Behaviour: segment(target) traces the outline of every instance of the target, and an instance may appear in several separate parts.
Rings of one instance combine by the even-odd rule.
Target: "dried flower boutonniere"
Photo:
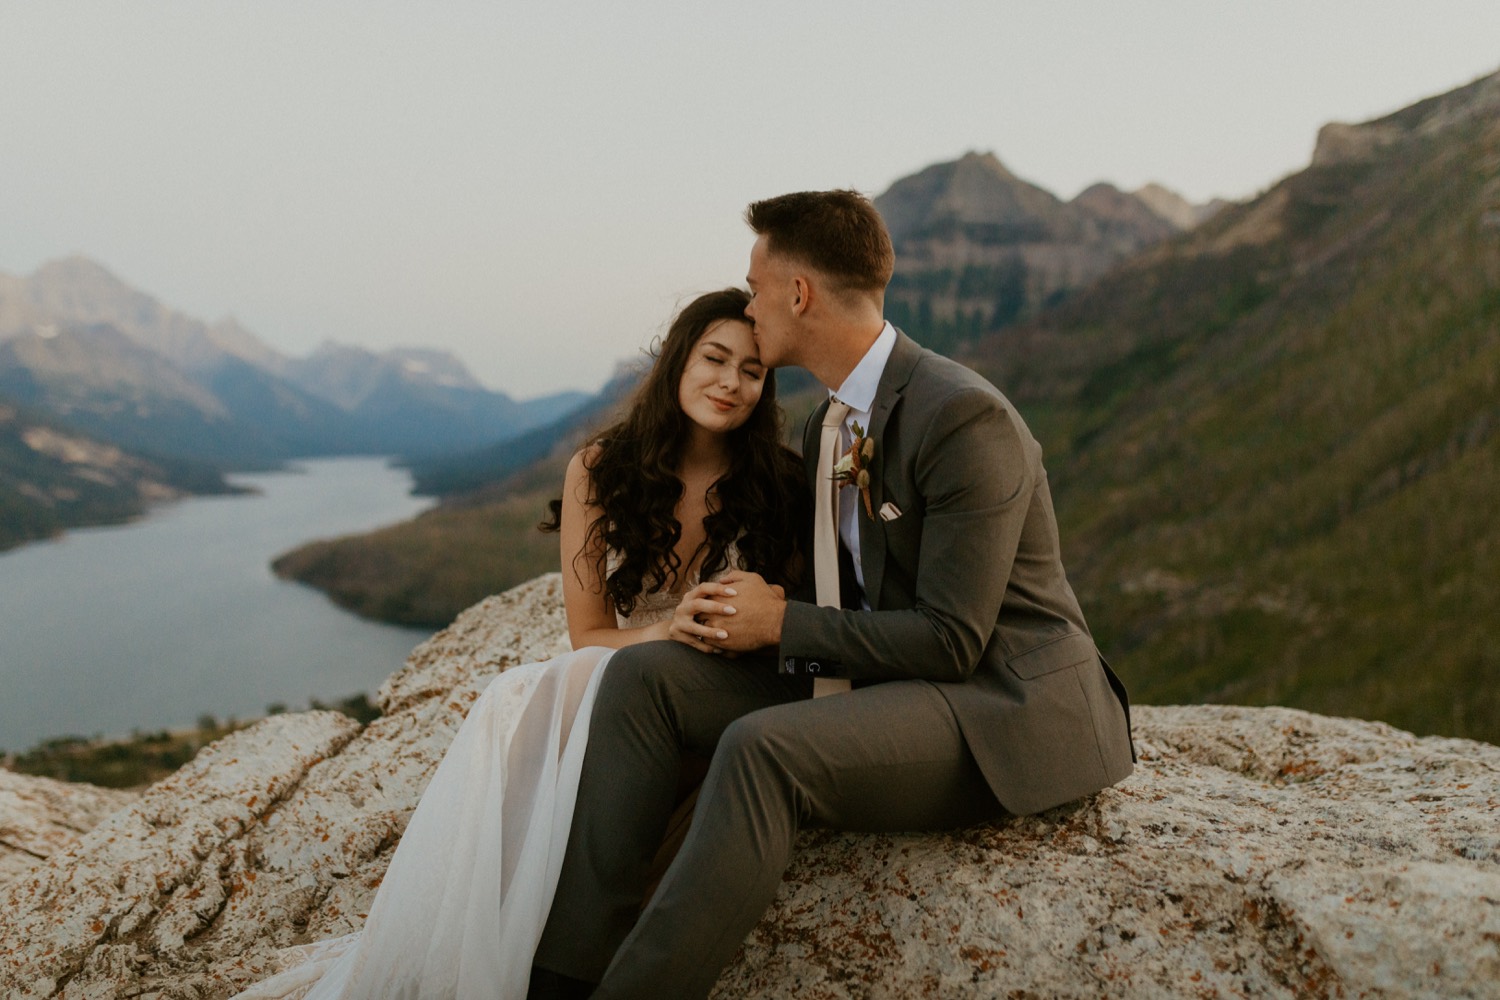
[[[867,517],[874,517],[869,489],[871,481],[869,466],[875,455],[875,441],[867,436],[857,421],[852,426],[853,442],[850,448],[835,464],[832,477],[833,481],[841,486],[856,486],[859,490]]]

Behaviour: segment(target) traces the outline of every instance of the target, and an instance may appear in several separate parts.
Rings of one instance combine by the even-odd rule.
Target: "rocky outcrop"
[[[1500,748],[1462,740],[1421,739],[1381,724],[1327,718],[1289,710],[1199,706],[1137,709],[1138,770],[1120,786],[1046,814],[939,835],[805,834],[775,903],[718,984],[717,997],[1494,996],[1500,969]],[[496,671],[564,648],[559,578],[554,574],[485,601],[421,647],[379,693],[385,716],[364,728],[331,712],[274,717],[227,738],[73,843],[0,887],[0,995],[20,997],[222,998],[281,965],[288,947],[358,928],[412,808],[470,704]]]
[[[1413,137],[1426,137],[1479,117],[1493,118],[1500,110],[1500,73],[1494,73],[1481,78],[1462,88],[1425,100],[1387,116],[1360,124],[1328,123],[1319,130],[1311,163],[1314,168],[1369,161],[1387,147]]]
[[[1403,138],[1405,132],[1394,124],[1374,123],[1360,125],[1334,122],[1326,124],[1319,129],[1311,162],[1313,167],[1323,167],[1372,159],[1379,151]]]
[[[741,960],[720,980],[720,996],[781,995],[799,981],[798,997],[946,997],[1494,997],[1500,976],[1500,748],[1460,740],[1420,739],[1378,723],[1326,718],[1292,710],[1198,706],[1138,709],[1136,731],[1141,763],[1131,779],[1084,802],[1035,816],[938,837],[808,836],[771,913],[748,939]]]

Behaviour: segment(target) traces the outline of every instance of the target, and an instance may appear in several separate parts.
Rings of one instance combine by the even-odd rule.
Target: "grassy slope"
[[[1500,126],[1491,117],[1389,150],[1375,163],[1311,169],[1290,179],[1255,204],[1115,275],[1042,324],[991,343],[975,363],[1007,385],[1047,446],[1069,564],[1096,631],[1142,701],[1199,700],[1292,704],[1322,712],[1381,718],[1407,728],[1500,741],[1500,589],[1493,587],[1500,537],[1494,514],[1500,477],[1500,231],[1485,222],[1500,199],[1492,179],[1500,162]],[[1219,254],[1205,248],[1235,227],[1264,227],[1268,216],[1281,225],[1279,239]]]

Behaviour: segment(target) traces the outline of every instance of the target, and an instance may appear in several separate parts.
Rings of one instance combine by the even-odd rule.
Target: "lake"
[[[193,498],[153,509],[145,519],[123,526],[75,530],[58,539],[0,553],[0,750],[23,750],[52,735],[116,735],[193,725],[205,712],[223,718],[260,716],[275,702],[302,709],[312,697],[328,702],[362,691],[373,692],[428,633],[365,621],[335,606],[317,590],[275,578],[268,565],[276,555],[305,541],[361,531],[414,516],[432,501],[410,496],[410,474],[372,457],[298,461],[285,472],[233,475],[232,483],[259,491],[248,495]]]

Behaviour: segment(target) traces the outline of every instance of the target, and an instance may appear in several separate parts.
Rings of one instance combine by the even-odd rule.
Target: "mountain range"
[[[1500,521],[1495,516],[1500,485],[1500,73],[1368,123],[1323,127],[1311,163],[1248,202],[1177,214],[1172,232],[1149,226],[1115,233],[1120,256],[1080,288],[1042,293],[997,327],[993,312],[961,332],[914,324],[908,332],[948,350],[1005,390],[1045,447],[1067,565],[1100,645],[1142,702],[1203,701],[1292,705],[1324,713],[1382,719],[1407,729],[1500,741]],[[345,603],[393,620],[443,620],[476,598],[556,567],[556,549],[528,531],[561,477],[556,448],[542,461],[408,523],[374,535],[315,546],[319,583]],[[1024,286],[1044,288],[1050,271],[1027,254],[1067,231],[1105,234],[1103,223],[1084,223],[983,156],[970,156],[900,181],[878,200],[898,240],[897,291],[925,288],[931,316],[975,287],[979,305],[998,288],[943,262],[1000,260],[1002,246],[1027,268]],[[478,554],[463,597],[414,609],[409,596],[462,568],[468,547]],[[1142,216],[1107,190],[1083,201],[1116,203],[1122,219]],[[786,402],[794,414],[809,404],[795,395]],[[1030,230],[1005,221],[1036,219]]]
[[[207,462],[225,468],[263,467],[293,456],[344,453],[423,455],[485,446],[554,419],[586,398],[584,393],[563,393],[522,403],[482,387],[455,357],[433,350],[399,349],[381,353],[327,343],[307,359],[278,353],[232,319],[209,324],[173,309],[125,283],[93,260],[77,256],[45,264],[29,277],[0,275],[0,395],[51,417],[76,430],[124,447]]]

